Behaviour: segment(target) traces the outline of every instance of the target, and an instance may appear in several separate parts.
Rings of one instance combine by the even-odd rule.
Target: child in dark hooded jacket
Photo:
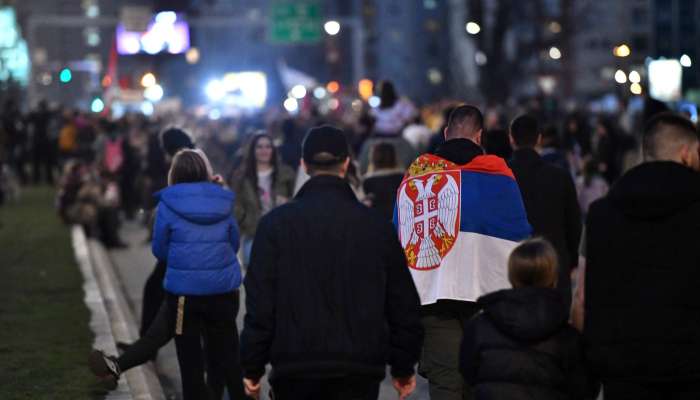
[[[545,239],[531,239],[522,243],[511,253],[508,264],[509,280],[514,288],[487,294],[477,300],[483,311],[466,324],[460,357],[461,371],[464,378],[473,387],[475,400],[550,399],[586,399],[587,383],[579,334],[568,324],[569,312],[564,296],[554,288],[557,278],[557,256],[552,246]]]

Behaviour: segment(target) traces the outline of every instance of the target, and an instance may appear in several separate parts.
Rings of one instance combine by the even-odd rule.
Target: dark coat
[[[677,387],[680,381],[700,382],[700,257],[697,244],[700,233],[700,174],[680,164],[671,162],[649,162],[634,168],[620,179],[607,196],[591,205],[586,225],[586,256],[584,336],[588,344],[587,355],[593,371],[599,374],[604,383],[619,381],[660,383],[665,382]],[[699,389],[692,398],[700,398]]]
[[[422,347],[422,330],[419,318],[420,301],[405,260],[404,253],[392,225],[358,202],[351,188],[343,179],[333,176],[318,176],[310,179],[301,189],[294,200],[273,210],[261,219],[253,244],[250,266],[245,281],[247,312],[241,337],[241,356],[245,377],[257,379],[264,374],[266,363],[271,362],[275,378],[293,376],[318,377],[345,375],[362,375],[380,378],[384,376],[387,362],[392,368],[392,375],[402,377],[412,375]]]
[[[484,311],[468,322],[465,328],[460,360],[461,371],[466,381],[474,386],[474,400],[551,399],[583,399],[586,392],[586,376],[583,364],[583,354],[578,332],[568,325],[568,307],[560,291],[544,288],[522,288],[498,291],[481,297],[478,302]]]
[[[262,215],[262,210],[258,188],[246,177],[235,174],[231,183],[237,197],[234,212],[242,236],[249,237],[254,237],[259,221]],[[280,164],[277,167],[276,176],[273,183],[271,196],[273,200],[274,206],[277,206],[277,197],[280,196],[287,199],[291,198],[293,193],[295,181],[295,174],[293,170],[286,165]]]
[[[519,149],[514,152],[513,157],[509,164],[515,176],[519,186],[529,221],[532,227],[534,236],[542,236],[551,242],[557,252],[559,259],[559,281],[557,286],[570,297],[571,290],[570,269],[578,264],[578,250],[582,228],[581,214],[575,186],[570,175],[564,170],[546,162],[532,149]]]
[[[382,214],[388,222],[393,219],[394,207],[398,189],[402,182],[404,174],[401,170],[387,170],[368,174],[364,179],[362,184],[363,190],[366,196],[371,199],[371,206]]]

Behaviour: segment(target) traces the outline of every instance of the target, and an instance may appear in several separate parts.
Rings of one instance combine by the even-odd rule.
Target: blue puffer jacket
[[[239,231],[231,212],[235,196],[232,192],[210,182],[177,184],[166,188],[157,193],[158,205],[153,235],[152,250],[156,258],[167,262],[167,270],[164,282],[164,289],[172,294],[183,295],[210,295],[231,292],[241,285],[241,271],[236,255],[239,245]]]

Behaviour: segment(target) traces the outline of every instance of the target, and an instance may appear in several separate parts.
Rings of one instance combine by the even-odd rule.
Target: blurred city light
[[[59,78],[62,84],[63,83],[69,83],[72,79],[72,73],[70,69],[66,68],[65,68],[60,71]]]
[[[318,87],[314,89],[313,94],[316,99],[322,99],[326,96],[327,92],[325,88],[321,87]]]
[[[683,54],[680,58],[680,62],[681,66],[686,67],[691,67],[692,65],[692,61],[690,57],[686,54]]]
[[[560,50],[556,47],[551,47],[549,50],[549,57],[555,60],[559,60],[560,59],[562,55]]]
[[[143,114],[147,116],[153,115],[154,111],[154,107],[153,103],[147,101],[142,103],[140,109]]]
[[[368,101],[368,103],[372,108],[376,108],[380,105],[381,101],[379,97],[377,96],[371,96]]]
[[[359,112],[362,110],[362,101],[358,99],[352,101],[351,106],[354,111]]]
[[[190,64],[195,64],[199,62],[200,57],[200,53],[198,49],[199,48],[192,47],[185,53],[186,61]]]
[[[631,93],[635,94],[636,95],[641,95],[642,93],[642,87],[639,82],[638,84],[637,82],[631,84],[630,89]]]
[[[475,22],[471,21],[466,24],[466,31],[470,34],[475,35],[479,33],[481,29],[480,25]]]
[[[154,74],[149,72],[143,75],[140,82],[141,84],[144,88],[148,88],[154,86],[157,82],[156,78]]]
[[[616,46],[613,50],[613,54],[617,57],[626,57],[630,55],[631,54],[631,50],[628,45],[624,44],[620,44],[622,45]]]
[[[657,100],[664,101],[676,101],[681,99],[682,95],[682,90],[683,68],[678,60],[672,59],[662,59],[658,60],[652,60],[647,63],[647,78],[649,83],[648,92],[651,97]]]
[[[104,109],[104,102],[98,97],[94,98],[91,104],[91,111],[94,113],[101,113]]]
[[[326,88],[329,93],[334,94],[339,91],[340,87],[339,83],[336,81],[331,81],[327,84]]]
[[[302,85],[298,84],[293,87],[292,88],[290,92],[293,97],[297,99],[301,99],[305,97],[307,93],[307,92],[306,88]]]
[[[152,102],[157,102],[161,100],[163,96],[164,92],[162,87],[157,84],[147,87],[144,91],[144,97],[148,100]]]
[[[631,83],[640,83],[641,81],[641,75],[636,71],[634,70],[630,72],[628,78]]]
[[[222,99],[226,95],[226,91],[223,83],[219,80],[211,80],[205,87],[205,92],[208,98],[213,101],[218,101]]]
[[[327,34],[333,36],[339,33],[341,27],[339,22],[332,20],[328,21],[324,24],[324,29]]]
[[[331,110],[336,110],[338,109],[340,105],[340,101],[336,98],[334,98],[329,101],[329,106]]]
[[[214,120],[219,120],[221,117],[221,111],[218,109],[211,109],[208,115],[209,119]]]
[[[290,113],[296,113],[298,110],[298,103],[296,99],[292,98],[288,98],[284,101],[283,105],[286,111]]]
[[[627,76],[623,70],[617,70],[615,73],[614,78],[617,83],[623,84],[627,82]]]
[[[105,75],[102,80],[100,84],[104,87],[108,87],[112,85],[113,81],[111,76],[109,75]]]
[[[487,64],[488,60],[487,56],[481,51],[477,51],[475,55],[475,61],[477,65],[482,66]]]
[[[550,22],[548,27],[551,32],[557,34],[561,32],[562,30],[561,24],[560,23],[556,21],[551,21],[553,22]]]
[[[177,15],[175,12],[171,11],[164,11],[156,14],[155,21],[160,24],[173,25],[177,20]]]
[[[371,80],[367,79],[363,79],[359,81],[358,86],[358,92],[360,96],[363,100],[366,100],[373,95],[373,83]]]
[[[45,86],[47,86],[49,85],[53,82],[53,78],[50,73],[46,72],[45,72],[41,75],[40,80],[40,82]]]
[[[153,55],[166,51],[172,54],[178,54],[183,53],[190,47],[189,26],[186,21],[180,20],[177,13],[170,11],[165,11],[157,14],[150,24],[148,24],[146,31],[133,31],[127,30],[123,23],[118,25],[116,31],[116,41],[118,53],[128,55],[144,52]]]
[[[245,108],[260,108],[264,106],[267,99],[267,79],[264,73],[257,71],[244,71],[240,72],[231,72],[224,75],[223,82],[224,95],[226,103],[235,106]]]
[[[428,79],[432,84],[436,85],[440,84],[443,80],[443,78],[442,74],[440,70],[436,68],[430,68],[427,73]]]

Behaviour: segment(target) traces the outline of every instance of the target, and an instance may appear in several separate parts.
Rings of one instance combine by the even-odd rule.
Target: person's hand
[[[277,195],[276,198],[276,205],[281,205],[286,203],[290,200],[288,198],[280,195]]]
[[[254,399],[259,400],[261,387],[260,380],[255,381],[251,379],[245,378],[243,380],[246,395]]]
[[[223,178],[221,175],[217,174],[211,178],[212,183],[218,184],[222,186],[224,186],[225,183]]]
[[[410,394],[412,394],[416,387],[416,378],[415,374],[411,376],[404,378],[393,378],[392,382],[394,387],[397,391],[399,395],[399,399],[402,400],[406,399]]]

